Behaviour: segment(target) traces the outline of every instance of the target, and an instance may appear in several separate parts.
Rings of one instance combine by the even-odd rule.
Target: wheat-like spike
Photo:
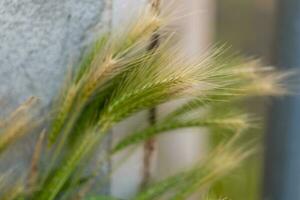
[[[138,20],[133,20],[133,22],[126,27],[124,31],[116,31],[115,35],[113,35],[113,40],[114,42],[113,47],[115,50],[115,55],[118,57],[123,57],[125,53],[126,55],[131,49],[132,51],[132,47],[135,47],[135,44],[142,44],[141,47],[146,47],[153,33],[157,31],[164,26],[165,22],[163,18],[150,10],[149,6],[142,11],[141,15],[136,18]],[[128,29],[129,26],[129,30],[125,30]],[[146,50],[146,48],[142,49]]]
[[[174,99],[182,97],[186,95],[196,95],[202,91],[203,95],[208,91],[221,87],[222,77],[229,76],[226,74],[222,74],[222,70],[217,67],[213,67],[206,57],[201,63],[192,65],[186,64],[182,61],[174,63],[169,61],[170,58],[163,56],[161,62],[160,61],[162,67],[157,67],[160,65],[153,64],[150,59],[150,65],[146,63],[141,68],[128,73],[126,79],[121,83],[119,88],[116,88],[111,100],[107,103],[108,112],[114,113],[118,113],[118,109],[123,113],[127,112],[131,114],[130,109],[126,110],[127,107],[135,111],[140,110],[137,108],[144,108],[139,102],[148,102],[145,106],[151,107],[164,102],[172,98]],[[142,79],[138,78],[141,76],[145,77]],[[125,113],[120,116],[127,116]],[[213,55],[208,55],[209,57]]]
[[[284,73],[275,72],[273,68],[269,67],[257,67],[249,66],[251,67],[235,68],[227,71],[226,74],[231,72],[233,76],[237,76],[236,79],[237,82],[230,85],[221,87],[214,90],[204,96],[200,96],[192,99],[178,108],[167,116],[167,120],[184,114],[190,111],[206,106],[211,106],[222,103],[226,102],[235,101],[239,99],[254,96],[276,96],[288,94],[287,84],[283,83],[293,74],[292,72]]]
[[[118,116],[124,117],[130,114],[138,109],[143,109],[147,107],[151,107],[155,105],[164,101],[170,97],[167,96],[172,94],[176,95],[180,95],[180,91],[182,90],[182,86],[184,85],[179,77],[171,77],[168,79],[159,81],[147,84],[130,92],[125,93],[111,102],[107,107],[107,113],[104,115],[112,115],[116,116],[116,120],[120,120]]]
[[[0,154],[4,152],[10,145],[14,143],[19,139],[30,132],[38,123],[34,121],[32,115],[31,117],[29,112],[30,112],[32,108],[36,103],[38,99],[34,97],[30,97],[27,101],[20,105],[5,121],[2,132],[0,136]]]
[[[71,85],[63,98],[58,110],[55,114],[56,115],[52,123],[51,129],[49,135],[50,144],[53,144],[56,140],[62,129],[74,106],[76,97],[78,92],[78,86],[76,85]]]
[[[94,79],[96,69],[93,65],[95,59],[102,56],[101,50],[105,49],[108,42],[108,36],[104,35],[96,42],[89,52],[84,58],[79,68],[74,75],[67,79],[67,83],[65,88],[62,93],[62,98],[53,106],[59,108],[54,114],[55,116],[51,128],[52,128],[49,134],[50,144],[52,144],[56,141],[58,136],[67,122],[74,110],[75,110],[79,115],[87,100],[94,91],[93,90],[96,86]]]
[[[128,69],[133,65],[135,65],[144,60],[148,55],[145,51],[144,47],[146,43],[143,38],[151,37],[147,32],[153,29],[157,30],[160,23],[158,23],[159,17],[149,13],[143,13],[144,18],[143,23],[134,24],[128,33],[121,33],[127,37],[122,37],[118,40],[114,35],[109,38],[106,34],[98,40],[94,46],[86,56],[78,70],[77,70],[73,81],[71,79],[69,88],[65,91],[66,95],[60,100],[60,110],[57,111],[55,115],[53,125],[49,135],[50,139],[50,144],[53,144],[62,130],[64,125],[70,116],[74,109],[80,114],[82,110],[91,99],[101,91],[101,88],[107,87],[106,85],[109,81],[114,82],[112,79]],[[121,46],[115,46],[115,41],[116,43]],[[68,134],[65,130],[65,135],[69,135]]]
[[[204,186],[208,186],[212,183],[218,180],[239,166],[241,162],[247,158],[255,152],[255,148],[252,146],[248,146],[241,148],[233,149],[233,141],[229,140],[225,145],[221,145],[217,146],[215,151],[211,155],[203,164],[202,171],[193,175],[181,188],[176,190],[175,194],[169,199],[176,200],[185,200],[195,192],[199,190],[199,188],[203,188]]]
[[[270,72],[272,73],[265,74],[253,80],[252,84],[250,84],[242,89],[242,93],[250,95],[267,96],[265,95],[274,96],[280,96],[288,94],[289,92],[285,83],[287,79],[291,77],[291,72],[286,73]]]
[[[80,64],[78,71],[76,71],[76,73],[75,77],[72,77],[72,81],[73,81],[76,83],[78,83],[86,73],[88,73],[92,66],[92,63],[94,63],[96,59],[103,56],[103,51],[106,51],[108,47],[109,37],[110,36],[106,33],[100,37],[92,46],[91,49],[88,50],[88,52],[84,57]],[[100,57],[99,55],[100,53]]]
[[[99,60],[97,56],[91,63],[92,66],[85,73],[81,75],[78,81],[79,87],[81,91],[75,96],[80,97],[79,102],[79,106],[84,105],[88,102],[88,99],[94,95],[103,81],[111,71],[115,69],[110,69],[114,64],[104,62],[99,64]],[[141,51],[134,50],[133,46],[138,46],[137,43],[142,43],[143,39],[148,31],[152,32],[151,27],[155,26],[157,19],[155,18],[151,18],[148,23],[138,25],[128,35],[130,37],[126,37],[123,44],[124,46],[118,49],[118,47],[112,46],[111,54],[113,59],[122,60],[121,57],[129,55],[140,59],[143,57],[136,57]],[[79,148],[75,151],[79,154],[72,155],[71,158],[66,160],[66,166],[58,172],[56,176],[51,180],[54,180],[45,187],[49,189],[41,193],[40,197],[48,199],[55,198],[55,197],[61,188],[63,183],[66,181],[69,175],[79,162],[82,157],[81,155],[87,154],[83,152],[80,153],[81,148]],[[118,65],[117,71],[120,72],[120,67]],[[141,25],[145,26],[141,30]],[[133,60],[132,64],[133,63],[138,61]],[[61,126],[57,129],[60,130]],[[65,121],[64,119],[59,121]],[[125,45],[129,44],[128,46]],[[137,54],[133,53],[136,52]],[[63,134],[67,135],[66,133]],[[102,67],[102,69],[99,68]]]
[[[228,173],[235,168],[239,166],[240,162],[243,160],[241,155],[233,153],[232,154],[226,155],[218,154],[220,155],[216,156],[216,162],[218,159],[226,163],[219,163],[219,165],[215,167],[216,168],[212,167],[209,169],[207,169],[208,174],[207,172],[204,176],[203,173],[198,174],[194,174],[193,179],[192,177],[189,183],[184,185],[183,187],[176,191],[176,194],[172,197],[169,199],[174,200],[185,200],[201,187],[208,186]],[[232,156],[236,156],[234,160]]]
[[[23,115],[30,110],[33,106],[37,104],[38,100],[38,98],[31,96],[33,97],[30,97],[23,103],[13,112],[12,112],[8,118],[9,121],[11,121],[21,116],[22,115]]]

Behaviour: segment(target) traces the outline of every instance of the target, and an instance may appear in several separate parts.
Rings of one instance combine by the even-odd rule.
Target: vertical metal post
[[[300,95],[294,95],[274,100],[274,101],[270,110],[270,115],[266,140],[265,178],[264,185],[264,199],[269,200],[293,200],[300,199]],[[276,55],[275,59],[276,65],[283,69],[296,69],[300,71],[300,0],[280,0],[278,10],[279,14],[278,19],[278,33]],[[297,91],[299,94],[299,89]]]

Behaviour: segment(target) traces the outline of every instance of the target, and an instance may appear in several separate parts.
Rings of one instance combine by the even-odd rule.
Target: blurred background
[[[261,155],[245,164],[239,173],[244,174],[244,178],[235,175],[216,186],[216,190],[225,191],[231,199],[256,199],[279,200],[300,199],[300,172],[299,151],[300,137],[299,132],[300,128],[299,123],[300,118],[299,99],[299,89],[295,89],[295,95],[290,96],[277,99],[251,100],[247,106],[266,119],[261,131],[263,136],[261,141],[263,148]],[[233,49],[240,51],[244,55],[256,58],[260,58],[266,65],[273,65],[280,69],[291,69],[296,71],[300,65],[300,58],[299,54],[300,42],[300,1],[296,0],[218,0],[216,3],[216,24],[215,41],[225,42],[232,45]]]
[[[265,65],[274,65],[274,59],[276,43],[276,36],[278,9],[277,11],[278,1],[274,0],[216,0],[215,42],[225,43],[231,46],[233,50],[237,51],[246,56],[261,59]],[[234,173],[216,185],[213,191],[218,194],[224,194],[231,199],[243,199],[247,200],[266,199],[276,199],[263,191],[264,185],[263,175],[264,173],[264,146],[264,138],[269,139],[263,136],[262,136],[260,141],[263,147],[263,151],[256,157],[249,160],[239,169]],[[249,108],[249,111],[254,112],[259,116],[265,117],[267,119],[268,116],[268,107],[270,110],[271,104],[270,99],[250,99],[246,106]],[[266,121],[258,134],[266,135],[267,124],[267,120]],[[268,170],[272,170],[272,167],[268,166]]]
[[[161,9],[166,10],[172,8],[172,12],[176,13],[177,19],[172,22],[172,26],[179,34],[178,38],[183,47],[183,52],[191,57],[198,56],[210,46],[214,44],[226,44],[232,51],[254,59],[259,59],[266,65],[271,65],[280,68],[295,68],[300,65],[299,45],[300,32],[300,1],[296,0],[175,0],[162,2]],[[249,139],[255,137],[260,138],[258,142],[262,148],[259,154],[242,165],[243,166],[219,182],[212,188],[211,193],[217,197],[226,197],[230,199],[256,200],[260,199],[271,200],[281,200],[300,199],[300,166],[297,154],[300,141],[298,120],[300,120],[298,101],[298,97],[283,97],[279,100],[256,98],[251,99],[244,104],[250,111],[265,120],[259,131],[249,132]],[[221,137],[210,137],[206,130],[188,129],[171,134],[165,134],[156,139],[154,152],[150,160],[151,178],[157,180],[177,172],[186,167],[190,166],[206,154],[210,146]],[[138,189],[138,185],[142,181],[141,172],[145,167],[143,163],[145,147],[141,146],[126,164],[117,170],[111,186],[112,193],[118,196],[131,196]],[[124,130],[128,132],[147,120],[147,113],[140,113],[138,117],[133,118],[116,128],[116,135],[121,135]],[[158,117],[166,114],[176,106],[177,102],[160,106],[157,110]],[[131,184],[127,184],[128,179],[121,183],[119,177],[123,174],[130,174]],[[129,170],[135,168],[134,172]],[[197,196],[191,199],[198,199]]]

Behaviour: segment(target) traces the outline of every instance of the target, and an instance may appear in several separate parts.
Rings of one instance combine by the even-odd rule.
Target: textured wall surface
[[[106,4],[104,0],[85,0],[83,1],[73,0],[0,0],[0,39],[1,43],[0,48],[0,101],[7,103],[6,111],[2,110],[2,114],[31,95],[37,96],[41,98],[43,104],[48,104],[62,82],[67,65],[76,60],[82,51],[83,47],[93,34],[95,27],[105,28],[106,24],[104,14]]]
[[[68,64],[77,62],[88,43],[92,41],[99,32],[110,28],[110,23],[111,13],[109,0],[0,0],[0,102],[1,106],[0,115],[4,115],[32,95],[39,97],[43,106],[49,105],[59,88],[63,80]],[[27,165],[33,146],[31,137],[30,140],[21,144],[17,145],[18,149],[7,156],[0,164],[0,170],[6,170],[12,167],[16,168],[16,177],[18,171],[22,173]],[[102,172],[107,175],[108,166],[103,166]],[[107,192],[107,186],[103,189]],[[16,166],[15,161],[18,161]]]

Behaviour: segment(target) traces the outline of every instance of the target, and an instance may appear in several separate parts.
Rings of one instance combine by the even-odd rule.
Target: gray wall
[[[0,101],[6,105],[4,110],[0,113],[5,113],[13,107],[22,102],[32,95],[39,97],[44,105],[48,104],[60,85],[62,81],[68,64],[76,62],[85,45],[89,42],[96,30],[108,29],[108,20],[105,22],[107,12],[103,12],[108,4],[103,0],[83,0],[85,1],[72,0],[0,0],[0,39],[1,43],[0,48]]]
[[[110,0],[0,0],[0,7],[0,106],[1,104],[0,116],[4,115],[31,96],[36,96],[40,98],[42,106],[47,107],[57,92],[63,80],[68,65],[76,63],[87,45],[101,32],[110,28],[111,14],[111,7]],[[14,174],[17,179],[19,173],[23,174],[24,167],[27,166],[30,154],[34,145],[32,135],[24,141],[16,145],[16,150],[1,158],[0,169],[6,171],[13,168],[16,170]],[[102,174],[107,174],[108,164],[102,168]],[[108,187],[104,187],[104,191],[108,191]]]

